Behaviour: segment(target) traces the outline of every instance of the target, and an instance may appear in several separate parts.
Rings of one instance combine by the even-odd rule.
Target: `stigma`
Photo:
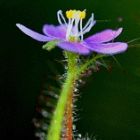
[[[66,14],[67,20],[66,20],[64,15],[63,14],[61,10],[60,9],[57,13],[58,21],[61,25],[65,25],[67,29],[66,34],[66,40],[72,42],[76,42],[83,41],[83,35],[91,30],[91,28],[95,25],[96,21],[94,19],[94,15],[92,12],[91,16],[85,25],[83,27],[83,21],[86,17],[86,10],[81,11],[79,10],[70,10],[66,11]]]

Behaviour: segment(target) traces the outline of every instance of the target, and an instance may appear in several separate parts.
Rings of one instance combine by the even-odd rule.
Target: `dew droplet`
[[[80,138],[83,136],[79,133],[78,136]]]
[[[75,132],[76,129],[76,125],[74,123],[72,127]]]
[[[41,128],[44,130],[47,130],[48,129],[48,125],[47,124],[43,124]]]
[[[35,135],[37,137],[41,139],[39,140],[44,140],[45,136],[45,133],[43,132],[36,132]]]
[[[45,110],[43,108],[41,111],[42,116],[46,118],[48,118],[46,117],[50,118],[51,114]]]
[[[74,92],[78,92],[78,89],[76,88],[75,87]]]

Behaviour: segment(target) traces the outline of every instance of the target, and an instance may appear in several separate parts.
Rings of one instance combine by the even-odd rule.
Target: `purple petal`
[[[119,53],[126,51],[128,47],[127,43],[119,42],[115,42],[117,43],[113,43],[101,44],[97,44],[89,43],[87,46],[89,47],[87,48],[93,51],[98,53],[111,55]]]
[[[43,35],[32,30],[28,28],[21,24],[16,24],[17,27],[24,33],[34,39],[41,42],[45,42],[49,41],[54,40],[54,38],[46,36],[47,35]]]
[[[43,26],[43,31],[46,35],[54,37],[61,39],[65,39],[66,37],[66,26],[64,25],[55,26],[53,25],[47,25],[47,24]]]
[[[108,29],[96,34],[91,36],[84,40],[88,43],[88,42],[91,43],[101,43],[110,41],[114,39],[121,34],[121,33],[123,29],[121,28],[119,28],[119,29],[115,31],[115,30]]]
[[[86,55],[90,53],[89,49],[86,48],[88,47],[84,47],[86,46],[80,43],[70,42],[65,42],[67,41],[63,42],[60,42],[56,45],[59,45],[57,46],[63,49],[68,51],[73,52],[80,54]]]

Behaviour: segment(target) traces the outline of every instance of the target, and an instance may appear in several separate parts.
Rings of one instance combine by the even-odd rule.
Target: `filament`
[[[63,23],[64,22],[65,25],[67,25],[67,23],[63,15],[62,10],[59,10],[57,13],[58,20],[59,24],[63,25]],[[62,23],[62,19],[63,21]]]

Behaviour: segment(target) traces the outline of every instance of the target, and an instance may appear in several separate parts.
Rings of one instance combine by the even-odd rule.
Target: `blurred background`
[[[119,27],[123,27],[124,31],[120,37],[116,40],[128,42],[140,37],[140,0],[86,0],[69,0],[65,1],[61,0],[15,0],[0,0],[0,78],[0,140],[13,139],[18,140],[34,140],[34,129],[32,125],[32,119],[34,116],[36,103],[44,81],[48,84],[51,82],[43,77],[49,74],[50,68],[57,70],[60,64],[56,61],[63,59],[62,51],[58,48],[50,52],[41,49],[43,44],[35,41],[20,32],[15,25],[17,23],[21,23],[41,33],[42,25],[46,23],[51,24],[58,24],[56,16],[56,12],[60,9],[64,11],[71,9],[81,9],[79,10],[87,9],[88,18],[93,11],[98,22],[97,23],[93,30],[89,33],[91,34],[107,28],[111,28],[115,29]],[[140,140],[140,45],[140,41],[130,42],[130,47],[126,53],[115,56],[121,65],[121,68],[111,57],[109,64],[111,68],[109,71],[104,68],[100,68],[100,71],[95,73],[87,80],[85,85],[80,90],[81,97],[77,103],[78,107],[78,118],[77,127],[78,131],[84,135],[89,132],[89,136],[95,135],[99,140]],[[103,21],[108,19],[108,22]]]

